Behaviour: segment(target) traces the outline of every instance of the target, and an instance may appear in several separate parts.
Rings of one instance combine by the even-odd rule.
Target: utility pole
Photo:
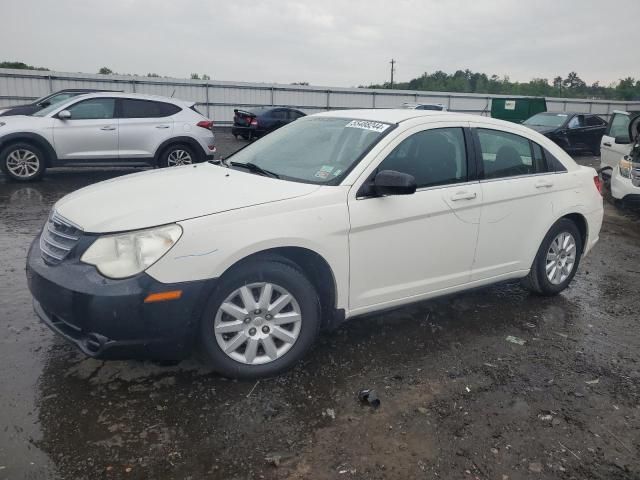
[[[391,68],[390,87],[392,90],[393,88],[394,81],[394,77],[395,65],[396,61],[392,58],[391,62],[390,60]]]

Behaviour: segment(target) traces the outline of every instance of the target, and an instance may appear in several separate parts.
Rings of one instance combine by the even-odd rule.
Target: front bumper
[[[215,280],[164,284],[143,273],[127,279],[117,280],[108,279],[99,274],[95,267],[79,262],[81,252],[74,252],[59,265],[49,265],[41,258],[38,237],[29,250],[26,270],[29,288],[32,294],[35,312],[47,326],[73,344],[88,356],[100,358],[129,358],[180,359],[189,356],[192,350],[198,324],[207,299],[215,286]],[[181,289],[182,293],[179,299],[154,303],[143,303],[148,294]]]
[[[635,202],[640,200],[640,186],[634,186],[631,178],[624,177],[620,174],[620,170],[618,166],[615,166],[611,174],[611,191],[612,195],[615,199]],[[640,176],[638,172],[634,171],[633,174]]]

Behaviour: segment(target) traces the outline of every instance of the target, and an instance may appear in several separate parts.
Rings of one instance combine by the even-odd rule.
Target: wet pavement
[[[600,242],[583,263],[571,287],[557,298],[532,296],[513,282],[350,321],[335,332],[322,336],[317,347],[296,369],[282,376],[257,382],[239,382],[223,379],[191,360],[170,367],[146,362],[103,362],[85,358],[38,323],[32,309],[24,272],[26,251],[56,199],[77,188],[133,170],[54,170],[41,182],[27,185],[11,183],[0,177],[0,479],[251,479],[255,478],[366,479],[456,478],[483,479],[553,478],[572,479],[640,479],[640,330],[638,308],[640,213],[608,204]],[[360,388],[375,388],[382,404],[375,410],[356,401]],[[244,144],[223,133],[218,140],[221,156]],[[580,163],[593,164],[594,158],[580,158]]]

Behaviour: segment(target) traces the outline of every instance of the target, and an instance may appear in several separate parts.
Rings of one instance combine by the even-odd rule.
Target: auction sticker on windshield
[[[383,123],[375,122],[371,121],[355,120],[350,121],[345,127],[350,128],[356,128],[379,132],[379,133],[385,131],[390,125]]]

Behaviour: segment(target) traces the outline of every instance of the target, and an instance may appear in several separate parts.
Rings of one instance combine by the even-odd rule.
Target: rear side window
[[[157,118],[170,116],[181,110],[180,108],[175,105],[163,102],[131,99],[122,99],[121,104],[121,118]]]
[[[459,183],[467,180],[467,158],[464,135],[462,128],[442,128],[422,131],[412,135],[400,143],[378,167],[378,171],[387,170],[392,170],[412,175],[415,179],[418,188]]]
[[[616,113],[613,116],[609,125],[607,135],[614,137],[622,136],[628,139],[629,134],[628,130],[630,121],[630,119],[628,115]]]
[[[586,125],[589,126],[601,126],[605,124],[604,120],[596,116],[590,116],[586,117]]]
[[[502,131],[485,129],[478,129],[477,131],[484,172],[484,178],[491,179],[524,175],[544,172],[544,165],[537,165],[533,157],[529,140],[521,136]]]

